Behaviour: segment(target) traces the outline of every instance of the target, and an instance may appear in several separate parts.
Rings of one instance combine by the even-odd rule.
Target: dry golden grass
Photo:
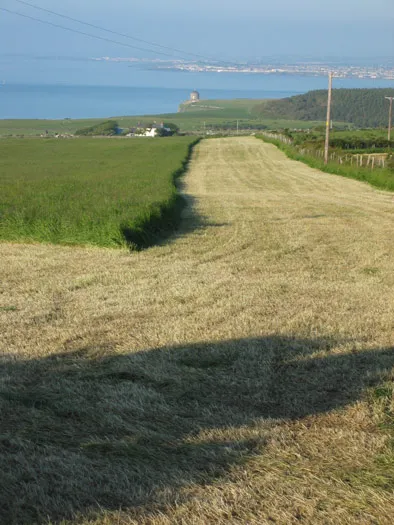
[[[2,244],[0,310],[3,357],[0,364],[0,522],[6,524],[82,523],[112,525],[120,523],[153,525],[227,523],[389,524],[394,514],[394,469],[389,427],[393,412],[392,389],[394,358],[394,243],[394,196],[354,181],[321,173],[288,159],[272,146],[251,138],[205,140],[197,148],[183,187],[190,200],[181,231],[171,242],[140,253],[34,245]]]

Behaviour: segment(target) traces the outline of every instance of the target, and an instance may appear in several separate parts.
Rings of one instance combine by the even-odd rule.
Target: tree
[[[179,133],[180,129],[176,124],[172,123],[164,123],[164,128],[170,129],[171,131],[170,135],[175,135]]]

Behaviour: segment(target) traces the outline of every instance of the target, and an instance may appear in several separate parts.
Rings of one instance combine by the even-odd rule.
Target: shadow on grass
[[[174,203],[169,205],[157,205],[156,209],[151,209],[146,218],[142,220],[131,228],[126,226],[121,227],[121,233],[126,243],[130,249],[139,251],[157,245],[163,245],[168,244],[174,241],[178,238],[208,227],[220,227],[227,226],[229,223],[216,223],[201,215],[197,210],[197,202],[195,198],[190,195],[179,194],[174,197]]]
[[[126,243],[130,249],[139,251],[158,244],[162,244],[167,241],[179,231],[181,225],[182,215],[187,205],[186,199],[182,196],[178,194],[172,197],[168,203],[153,205],[147,211],[145,215],[140,218],[138,222],[131,227],[126,225],[121,226],[121,233]],[[193,213],[193,228],[198,228],[201,221],[199,216]]]
[[[120,228],[122,237],[131,250],[135,250],[139,251],[155,245],[162,245],[172,241],[178,237],[209,226],[219,226],[221,225],[212,224],[204,217],[197,212],[196,199],[190,195],[184,193],[184,185],[183,176],[187,171],[190,164],[194,149],[202,139],[198,138],[189,145],[187,156],[183,162],[181,167],[173,173],[173,193],[166,201],[151,204],[141,216],[131,225],[121,225]]]
[[[212,223],[196,211],[196,199],[189,195],[183,195],[177,194],[172,200],[170,204],[152,206],[145,216],[132,227],[122,226],[121,231],[123,238],[130,249],[139,251],[157,245],[162,245],[170,243],[180,237],[205,228],[209,226],[223,226],[223,224]]]
[[[227,472],[231,466],[264,449],[263,437],[251,439],[241,428],[272,418],[295,419],[336,409],[357,401],[368,387],[378,385],[394,363],[394,348],[343,354],[332,352],[335,342],[278,337],[268,337],[151,350],[127,355],[114,355],[110,347],[81,348],[71,353],[24,361],[4,357],[0,364],[0,522],[10,524],[57,523],[78,514],[85,516],[104,511],[154,505],[161,490],[177,490],[191,483],[208,483]]]

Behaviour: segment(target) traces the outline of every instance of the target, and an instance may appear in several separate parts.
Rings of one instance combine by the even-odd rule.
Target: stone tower
[[[196,102],[200,100],[200,96],[199,92],[195,90],[195,91],[192,92],[190,96],[190,101],[192,102]]]

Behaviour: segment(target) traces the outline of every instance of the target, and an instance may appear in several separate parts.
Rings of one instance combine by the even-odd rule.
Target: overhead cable
[[[173,55],[162,51],[155,50],[151,50],[123,42],[118,41],[97,35],[89,33],[65,26],[58,24],[22,13],[15,11],[2,7],[0,7],[0,10],[28,19],[57,28],[69,31],[75,33],[93,38],[111,43],[138,50],[155,54],[158,54],[174,58]]]
[[[166,50],[185,55],[193,56],[197,58],[213,61],[215,61],[213,58],[167,46],[153,42],[148,41],[128,34],[119,32],[94,24],[48,9],[44,8],[23,0],[13,0],[26,6],[45,12],[62,18],[71,21],[102,31],[118,36],[129,39]]]

